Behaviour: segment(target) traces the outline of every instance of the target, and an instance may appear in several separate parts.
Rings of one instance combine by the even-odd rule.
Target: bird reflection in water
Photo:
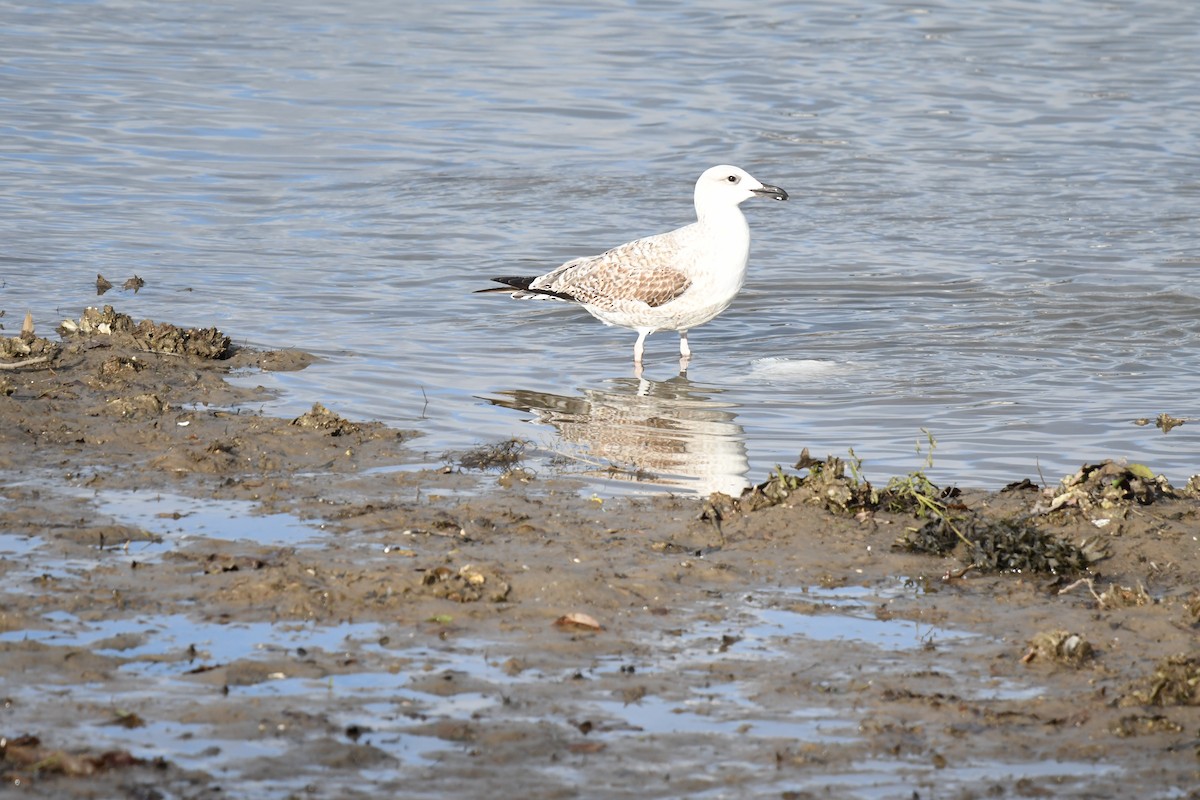
[[[663,382],[640,378],[615,378],[603,389],[584,389],[581,396],[566,396],[527,390],[502,391],[487,401],[496,405],[532,413],[537,423],[547,423],[556,428],[561,441],[579,450],[565,455],[585,465],[584,473],[593,477],[631,480],[703,494],[719,491],[736,496],[748,485],[749,466],[743,429],[736,421],[735,404],[713,400],[708,395],[719,391],[707,387],[702,394],[683,374]]]

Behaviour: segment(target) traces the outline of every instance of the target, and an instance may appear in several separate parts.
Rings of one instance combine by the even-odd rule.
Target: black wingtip
[[[501,287],[491,287],[474,291],[473,293],[500,293],[509,292],[517,290],[527,290],[535,279],[534,277],[509,276],[507,277],[497,277],[490,279],[498,283],[505,284]]]
[[[536,280],[536,277],[510,276],[505,277],[497,277],[490,279],[496,282],[519,289],[528,290],[533,282]]]
[[[525,291],[529,293],[571,302],[579,302],[576,298],[568,294],[547,289],[537,288],[530,288],[537,277],[515,276],[494,277],[490,279],[505,286],[501,287],[494,287],[478,290],[473,293],[496,293],[516,291]]]

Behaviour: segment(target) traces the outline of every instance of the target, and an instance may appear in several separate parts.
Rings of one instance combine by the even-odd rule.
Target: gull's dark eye
[[[738,176],[734,175],[729,175],[726,180],[732,184],[736,184],[739,180]]]

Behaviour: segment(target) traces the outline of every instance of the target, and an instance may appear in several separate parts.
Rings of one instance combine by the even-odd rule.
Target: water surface
[[[309,348],[328,359],[302,373],[277,377],[280,413],[299,412],[318,399],[341,413],[421,429],[430,462],[453,450],[518,435],[545,452],[567,451],[698,490],[754,478],[808,446],[814,454],[857,452],[874,481],[921,466],[922,427],[936,435],[934,478],[992,487],[1040,472],[1051,482],[1090,458],[1119,457],[1145,462],[1178,483],[1197,470],[1197,424],[1163,432],[1131,421],[1165,412],[1191,418],[1200,388],[1200,250],[1197,246],[1200,6],[1193,3],[804,3],[446,3],[420,8],[363,2],[181,5],[130,1],[0,5],[0,151],[6,179],[0,202],[0,304],[10,333],[29,310],[42,331],[94,302],[93,279],[143,276],[147,288],[103,297],[134,316],[222,328],[246,345]],[[470,294],[495,274],[536,274],[567,260],[691,221],[691,184],[705,167],[732,162],[792,192],[790,203],[747,202],[754,243],[747,287],[728,312],[691,336],[696,355],[684,381],[677,376],[676,336],[651,336],[645,383],[631,379],[632,333],[603,327],[582,312]],[[661,443],[657,456],[605,444],[628,434]],[[706,477],[714,452],[724,463],[714,484]],[[645,484],[607,480],[606,492]]]

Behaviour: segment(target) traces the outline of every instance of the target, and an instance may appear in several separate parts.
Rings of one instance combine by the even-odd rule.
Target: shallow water
[[[138,491],[103,491],[95,494],[97,512],[120,520],[123,524],[132,526],[159,541],[130,543],[130,548],[141,562],[167,552],[196,537],[229,541],[250,541],[262,545],[298,545],[323,536],[320,523],[308,523],[290,514],[256,514],[257,504],[251,501],[216,500],[209,498],[202,500],[158,492]]]
[[[624,739],[670,743],[670,769],[650,763],[620,767],[711,780],[715,796],[729,796],[728,781],[761,795],[781,785],[838,788],[850,798],[897,797],[930,780],[928,763],[900,753],[857,762],[852,771],[767,769],[729,754],[737,743],[756,742],[786,751],[789,746],[854,746],[869,735],[871,712],[824,705],[793,707],[780,699],[779,674],[757,675],[746,666],[758,660],[793,663],[800,672],[830,642],[865,675],[927,674],[935,664],[943,672],[953,657],[926,646],[934,637],[951,654],[977,635],[930,626],[917,636],[912,621],[873,619],[863,612],[907,591],[804,587],[799,591],[713,605],[721,622],[697,625],[681,635],[647,634],[651,649],[636,655],[606,656],[559,676],[531,669],[512,675],[487,641],[455,637],[432,646],[405,628],[374,623],[292,624],[202,622],[177,614],[146,614],[124,619],[83,619],[61,611],[44,616],[45,629],[0,632],[0,645],[27,642],[75,648],[124,661],[106,681],[72,687],[71,702],[82,708],[137,713],[141,725],[115,726],[109,717],[80,724],[92,746],[129,748],[141,758],[162,756],[188,768],[201,769],[238,788],[241,797],[273,797],[286,787],[326,796],[401,776],[418,783],[428,777],[424,769],[471,745],[436,737],[422,723],[431,720],[533,722],[560,727],[566,739],[579,719],[596,725],[590,740],[617,745]],[[319,718],[341,735],[360,729],[366,742],[394,759],[375,773],[355,769],[347,776],[316,763],[296,766],[287,778],[264,778],[265,766],[312,741],[333,741],[334,735],[305,728],[304,720]],[[1120,767],[1016,755],[1005,762],[982,756],[937,772],[937,785],[947,789],[1018,776],[1094,780],[1099,773],[1120,775]],[[197,681],[204,668],[267,660],[275,672],[257,681],[218,689]],[[62,703],[58,686],[10,686],[15,725],[30,724],[41,704]],[[597,678],[622,673],[634,661],[641,677],[658,678],[662,693],[621,700]],[[357,667],[351,672],[303,677],[307,657],[324,652]],[[226,738],[237,705],[253,706],[258,732],[235,741]],[[988,685],[997,681],[974,673],[962,676],[959,703],[998,695]],[[579,763],[533,758],[531,773],[552,785],[560,770],[582,770]],[[451,676],[479,691],[429,692],[428,676]],[[536,698],[553,697],[563,681],[576,684],[569,698],[557,697],[551,719],[543,719]],[[795,613],[773,607],[799,597],[825,608],[821,614]],[[1045,688],[1032,678],[1007,694],[1039,695]],[[270,700],[294,701],[300,705],[281,713]],[[729,780],[728,771],[746,772],[742,781]],[[687,676],[708,675],[698,688]],[[718,763],[711,760],[714,747],[724,754]]]
[[[1126,456],[1181,482],[1197,469],[1195,424],[1164,433],[1133,418],[1193,415],[1200,384],[1196,140],[1199,5],[1184,2],[927,4],[893,3],[650,4],[448,3],[421,9],[361,2],[185,6],[134,1],[0,6],[0,123],[7,189],[0,198],[0,302],[9,332],[29,310],[42,332],[93,303],[96,272],[119,284],[136,273],[148,283],[138,295],[116,289],[102,299],[135,316],[223,328],[244,344],[312,349],[328,359],[301,373],[273,378],[286,414],[320,400],[341,413],[421,429],[431,463],[448,451],[517,435],[599,477],[608,462],[695,490],[733,487],[808,448],[815,454],[857,452],[874,482],[923,465],[921,427],[937,436],[933,478],[992,487],[1040,472],[1051,482],[1089,459]],[[689,221],[691,184],[707,165],[733,162],[793,193],[790,203],[746,203],[754,241],[748,285],[731,309],[691,337],[696,354],[685,381],[676,377],[675,335],[650,337],[646,382],[631,379],[632,332],[604,328],[581,312],[471,295],[494,275],[530,273]],[[601,491],[624,491],[630,482],[596,478]]]

